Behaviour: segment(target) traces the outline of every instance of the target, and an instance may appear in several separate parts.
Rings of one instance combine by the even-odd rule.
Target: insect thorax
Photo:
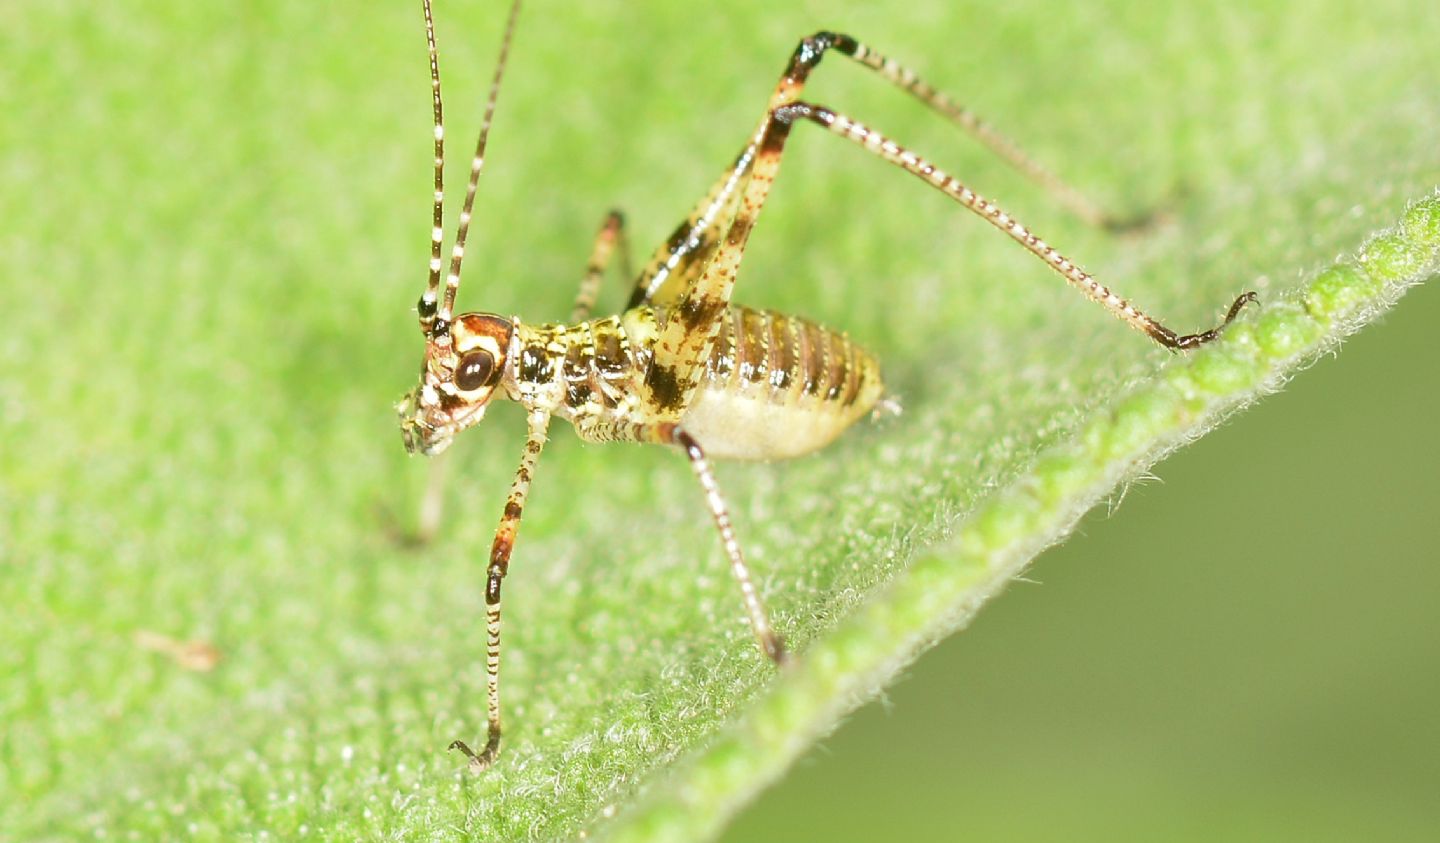
[[[540,407],[580,425],[585,424],[644,421],[638,386],[651,357],[655,315],[649,307],[632,309],[622,316],[613,316],[572,324],[517,325],[511,351],[511,366],[506,388],[511,398],[530,407]]]

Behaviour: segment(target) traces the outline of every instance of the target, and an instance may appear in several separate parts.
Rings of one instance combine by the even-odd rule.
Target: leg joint
[[[693,462],[700,462],[705,459],[704,451],[697,441],[683,428],[675,425],[668,434],[669,441],[681,448]]]
[[[791,59],[785,76],[802,82],[814,67],[818,65],[824,53],[833,43],[833,33],[825,31],[820,31],[800,41]]]
[[[820,61],[826,51],[832,48],[853,57],[859,49],[859,43],[848,35],[822,30],[802,40],[797,47],[787,70],[786,76],[802,82]]]
[[[493,573],[498,571],[500,576],[503,576],[508,567],[509,560],[513,550],[514,532],[510,531],[497,534],[492,545],[492,549],[489,570]]]
[[[804,101],[797,101],[777,107],[771,112],[771,116],[774,121],[788,127],[797,120],[806,119],[828,126],[836,120],[836,113],[827,108]]]

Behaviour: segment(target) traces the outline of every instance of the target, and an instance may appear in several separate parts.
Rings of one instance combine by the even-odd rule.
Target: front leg
[[[469,757],[472,772],[480,772],[492,765],[498,755],[501,729],[499,690],[500,642],[500,603],[501,583],[506,574],[535,467],[545,442],[550,416],[546,410],[531,410],[528,417],[529,431],[524,452],[509,493],[502,517],[493,542],[490,561],[487,572],[486,602],[486,623],[488,639],[486,657],[487,680],[488,734],[483,750],[477,754],[462,740],[454,740],[449,748],[459,750]]]

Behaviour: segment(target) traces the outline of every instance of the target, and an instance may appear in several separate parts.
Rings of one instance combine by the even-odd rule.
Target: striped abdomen
[[[823,447],[871,409],[884,391],[877,361],[845,336],[809,321],[770,311],[731,307],[715,341],[698,391],[682,418],[682,424],[715,457],[768,460],[798,456]]]

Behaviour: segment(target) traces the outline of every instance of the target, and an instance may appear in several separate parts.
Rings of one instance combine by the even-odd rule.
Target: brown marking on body
[[[589,368],[586,364],[584,350],[579,342],[570,344],[566,351],[562,369],[565,380],[572,382],[586,380],[589,375]]]
[[[553,382],[555,375],[555,361],[544,346],[527,346],[522,351],[520,357],[519,375],[522,380],[535,384],[544,385]]]
[[[604,376],[613,376],[624,372],[629,364],[621,339],[618,326],[612,330],[608,328],[596,333],[594,337],[594,361],[596,369]]]
[[[738,339],[739,350],[738,363],[740,377],[746,382],[757,383],[765,380],[768,373],[768,330],[763,316],[757,311],[745,309],[741,311],[741,333]]]
[[[769,354],[770,384],[776,391],[783,391],[789,386],[796,360],[793,344],[793,320],[779,314],[771,314],[770,323]]]
[[[725,307],[725,303],[721,300],[708,296],[688,297],[682,302],[678,315],[687,328],[692,331],[696,331],[704,327],[711,325]]]
[[[572,383],[567,385],[565,399],[566,405],[572,409],[578,409],[584,405],[592,396],[592,390],[588,383]]]
[[[837,399],[843,390],[847,374],[849,353],[849,341],[843,334],[830,333],[830,352],[828,358],[827,386],[826,401],[833,401]]]
[[[828,338],[823,330],[813,323],[806,322],[804,326],[804,335],[806,339],[806,350],[804,358],[805,371],[804,394],[811,396],[818,395],[823,387],[825,374],[827,370]]]
[[[844,53],[945,116],[1045,187],[1083,218],[1104,225],[1114,222],[974,117],[900,66],[846,35],[822,31],[802,40],[790,57],[757,128],[731,166],[657,252],[634,283],[624,320],[586,321],[613,245],[625,250],[619,214],[612,212],[596,241],[569,325],[526,329],[517,358],[510,361],[512,323],[494,315],[452,313],[467,232],[492,117],[520,4],[514,0],[492,81],[441,304],[439,299],[441,236],[433,235],[428,288],[416,306],[427,345],[420,386],[399,406],[407,449],[437,454],[458,431],[479,419],[490,390],[463,401],[452,389],[481,380],[481,360],[463,364],[473,336],[494,334],[495,375],[505,377],[505,395],[526,405],[531,434],[493,542],[487,580],[487,692],[490,732],[479,756],[461,740],[451,744],[470,756],[472,771],[493,763],[500,743],[499,664],[499,599],[534,467],[553,413],[559,410],[587,439],[677,444],[690,459],[741,587],[753,631],[762,651],[778,664],[786,659],[781,637],[770,627],[701,444],[672,420],[683,418],[722,444],[734,425],[771,424],[779,430],[744,430],[746,443],[728,452],[731,457],[824,438],[826,442],[857,417],[854,404],[879,392],[879,367],[845,335],[796,318],[731,306],[731,295],[746,245],[765,202],[793,124],[807,120],[925,181],[1015,240],[1090,298],[1169,349],[1187,349],[1212,341],[1255,294],[1237,298],[1219,326],[1182,337],[1120,298],[986,198],[875,131],[821,105],[800,101],[806,81],[830,48]],[[424,2],[433,91],[435,168],[434,225],[442,223],[443,129],[439,74],[429,0]],[[709,407],[719,415],[684,415],[690,395],[702,378],[727,399]],[[758,408],[752,404],[766,400],[784,409]],[[565,389],[544,389],[559,376]],[[767,383],[761,395],[751,384]]]
[[[645,383],[658,407],[666,411],[673,411],[680,408],[683,397],[683,391],[676,371],[673,367],[652,362],[646,373]]]
[[[732,246],[744,246],[753,228],[754,222],[753,216],[745,216],[737,217],[727,234],[727,243]]]

